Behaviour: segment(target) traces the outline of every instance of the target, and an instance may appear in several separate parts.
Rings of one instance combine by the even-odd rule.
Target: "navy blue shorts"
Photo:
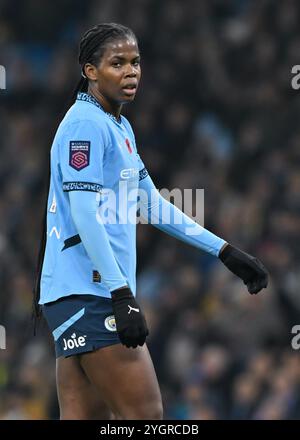
[[[120,343],[115,324],[115,320],[110,299],[93,295],[71,295],[43,305],[43,313],[54,339],[55,345],[56,357],[62,356],[66,357],[95,350],[99,348],[115,344]]]

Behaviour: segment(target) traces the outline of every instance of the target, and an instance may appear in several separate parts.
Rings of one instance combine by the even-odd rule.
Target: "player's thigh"
[[[97,388],[102,397],[115,413],[126,419],[162,419],[162,404],[161,395],[156,375],[150,355],[146,343],[142,347],[138,346],[136,349],[127,348],[121,344],[113,345],[80,355],[80,361],[83,368],[90,380]]]
[[[56,362],[56,376],[57,388],[60,410],[60,419],[74,419],[81,420],[88,419],[107,420],[112,417],[111,411],[101,398],[98,391],[91,383],[84,372],[79,361],[78,356],[71,356],[66,358],[62,357],[59,357]]]

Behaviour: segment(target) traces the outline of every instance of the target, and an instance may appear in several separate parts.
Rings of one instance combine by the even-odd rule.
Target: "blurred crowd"
[[[58,124],[70,104],[70,97],[80,76],[77,55],[78,42],[83,32],[98,22],[109,21],[121,22],[134,30],[139,40],[142,59],[143,76],[136,101],[123,110],[134,127],[140,154],[158,188],[203,188],[205,192],[205,226],[234,245],[261,258],[270,273],[270,286],[257,296],[249,295],[242,283],[223,267],[219,260],[167,236],[150,225],[138,225],[138,296],[144,307],[150,328],[149,347],[162,389],[166,419],[300,419],[300,351],[291,349],[292,327],[300,323],[300,246],[300,172],[299,92],[291,87],[291,67],[300,63],[300,8],[297,0],[186,0],[126,0],[40,2],[36,0],[21,3],[5,0],[0,3],[0,64],[6,67],[7,90],[0,90],[0,121],[1,143],[0,182],[2,187],[0,202],[0,324],[6,327],[6,350],[0,350],[0,419],[54,419],[59,417],[55,385],[55,362],[52,338],[43,321],[33,337],[31,314],[32,287],[44,205],[49,150]]]

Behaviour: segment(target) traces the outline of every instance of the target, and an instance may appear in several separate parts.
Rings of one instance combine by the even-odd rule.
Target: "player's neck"
[[[112,114],[117,120],[119,120],[122,106],[121,104],[114,103],[110,101],[101,94],[98,90],[88,88],[88,94],[92,95],[100,104],[103,108],[105,112]]]

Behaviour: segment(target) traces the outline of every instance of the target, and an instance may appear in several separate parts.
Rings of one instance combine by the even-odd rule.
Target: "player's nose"
[[[136,66],[134,66],[130,64],[126,66],[125,71],[125,77],[136,77],[137,75],[137,71],[135,67]]]

